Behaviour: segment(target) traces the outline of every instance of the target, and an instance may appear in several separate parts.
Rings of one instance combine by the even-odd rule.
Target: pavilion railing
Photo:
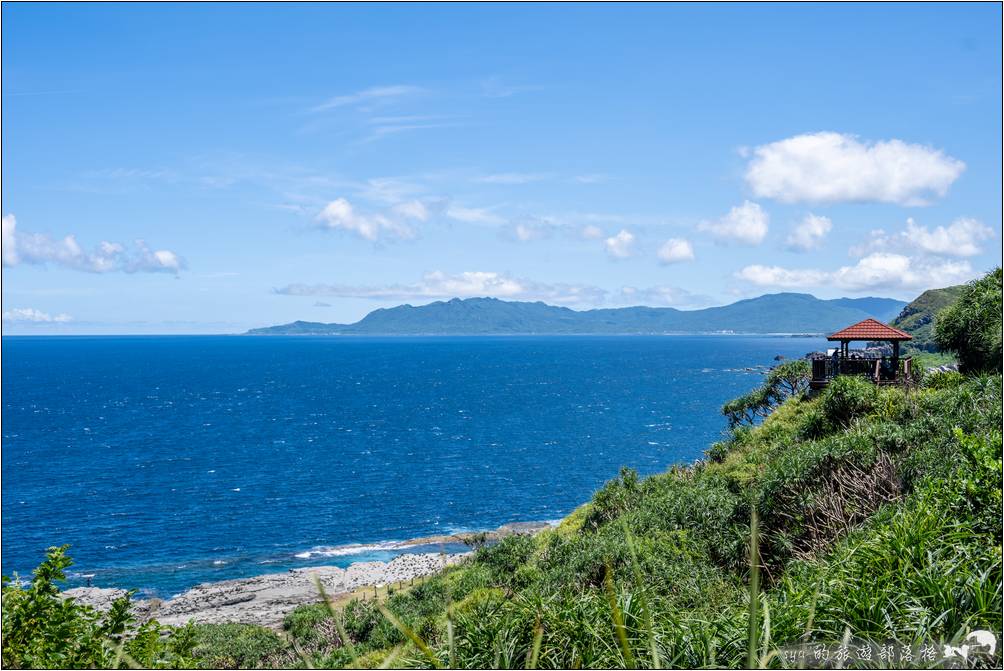
[[[812,379],[817,382],[831,379],[839,375],[857,375],[867,377],[875,383],[891,383],[910,377],[912,359],[908,356],[900,358],[897,365],[893,367],[893,361],[891,357],[861,357],[849,358],[819,357],[812,359]]]

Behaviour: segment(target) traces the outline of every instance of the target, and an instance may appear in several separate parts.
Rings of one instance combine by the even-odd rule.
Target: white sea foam
[[[296,558],[305,559],[310,559],[316,557],[330,557],[345,556],[368,553],[368,552],[391,551],[408,547],[407,543],[399,541],[386,541],[382,542],[369,544],[349,544],[337,546],[322,546],[313,548],[307,551],[301,552],[294,555]]]

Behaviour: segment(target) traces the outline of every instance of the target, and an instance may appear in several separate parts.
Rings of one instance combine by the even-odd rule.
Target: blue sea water
[[[698,459],[725,427],[720,404],[760,384],[761,374],[741,369],[774,364],[774,356],[797,357],[824,345],[817,339],[737,336],[392,338],[194,336],[190,337],[5,337],[2,341],[2,570],[27,575],[51,545],[71,544],[73,585],[92,573],[94,585],[138,588],[145,593],[168,597],[200,582],[247,576],[305,566],[389,558],[402,550],[396,541],[460,530],[493,528],[508,522],[554,520],[570,512],[626,465],[646,475]]]

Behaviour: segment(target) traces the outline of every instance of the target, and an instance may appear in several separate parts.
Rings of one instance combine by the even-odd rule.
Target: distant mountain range
[[[965,285],[957,285],[938,289],[928,290],[905,306],[891,325],[912,334],[913,339],[908,346],[914,349],[933,352],[938,350],[933,340],[933,327],[934,319],[937,313],[955,302],[960,297]]]
[[[546,335],[707,333],[722,332],[749,333],[828,333],[871,316],[885,322],[896,316],[907,303],[889,298],[846,298],[822,300],[808,294],[778,293],[740,301],[725,306],[685,311],[672,308],[634,307],[578,311],[537,302],[513,302],[490,298],[451,299],[416,307],[409,305],[375,310],[354,324],[321,323],[300,321],[250,330],[249,335]]]

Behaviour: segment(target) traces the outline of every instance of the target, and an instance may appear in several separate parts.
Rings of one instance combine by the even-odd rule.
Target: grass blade
[[[814,621],[819,596],[823,586],[823,579],[820,579],[814,590],[810,605],[805,631],[802,638],[807,641],[810,638]]]
[[[456,651],[454,631],[454,625],[452,617],[452,608],[447,608],[447,631],[449,654],[449,664],[450,668],[456,668]]]
[[[611,609],[615,630],[624,658],[626,668],[631,669],[636,668],[634,657],[631,651],[622,614],[617,604],[617,599],[612,576],[611,564],[607,563],[604,584]]]
[[[330,616],[334,622],[341,643],[353,658],[356,656],[355,646],[347,635],[340,614],[334,606],[327,594],[318,576],[314,573],[313,577],[314,583]]]
[[[378,668],[383,669],[391,668],[401,654],[403,648],[403,644],[394,647],[388,655],[384,659]]]
[[[382,604],[377,603],[377,607],[386,619],[406,637],[414,643],[418,648],[430,661],[435,668],[443,668],[440,660],[427,644],[413,630],[400,620],[388,609]]]
[[[306,653],[304,652],[295,639],[291,638],[290,639],[291,646],[303,665],[302,668],[309,669],[313,669],[314,667]]]
[[[635,587],[638,594],[652,662],[651,668],[658,669],[663,668],[658,650],[655,634],[652,613],[648,606],[644,590],[644,581],[633,537],[626,523],[622,521],[626,541],[630,554]]]
[[[533,643],[529,654],[526,666],[527,669],[536,669],[543,635],[543,626],[539,614],[537,620],[535,627]]]
[[[760,560],[759,551],[759,523],[758,514],[754,504],[751,511],[751,524],[749,558],[750,569],[749,588],[749,623],[747,647],[747,669],[756,668],[759,633],[758,618],[758,610],[760,598],[759,579]]]

